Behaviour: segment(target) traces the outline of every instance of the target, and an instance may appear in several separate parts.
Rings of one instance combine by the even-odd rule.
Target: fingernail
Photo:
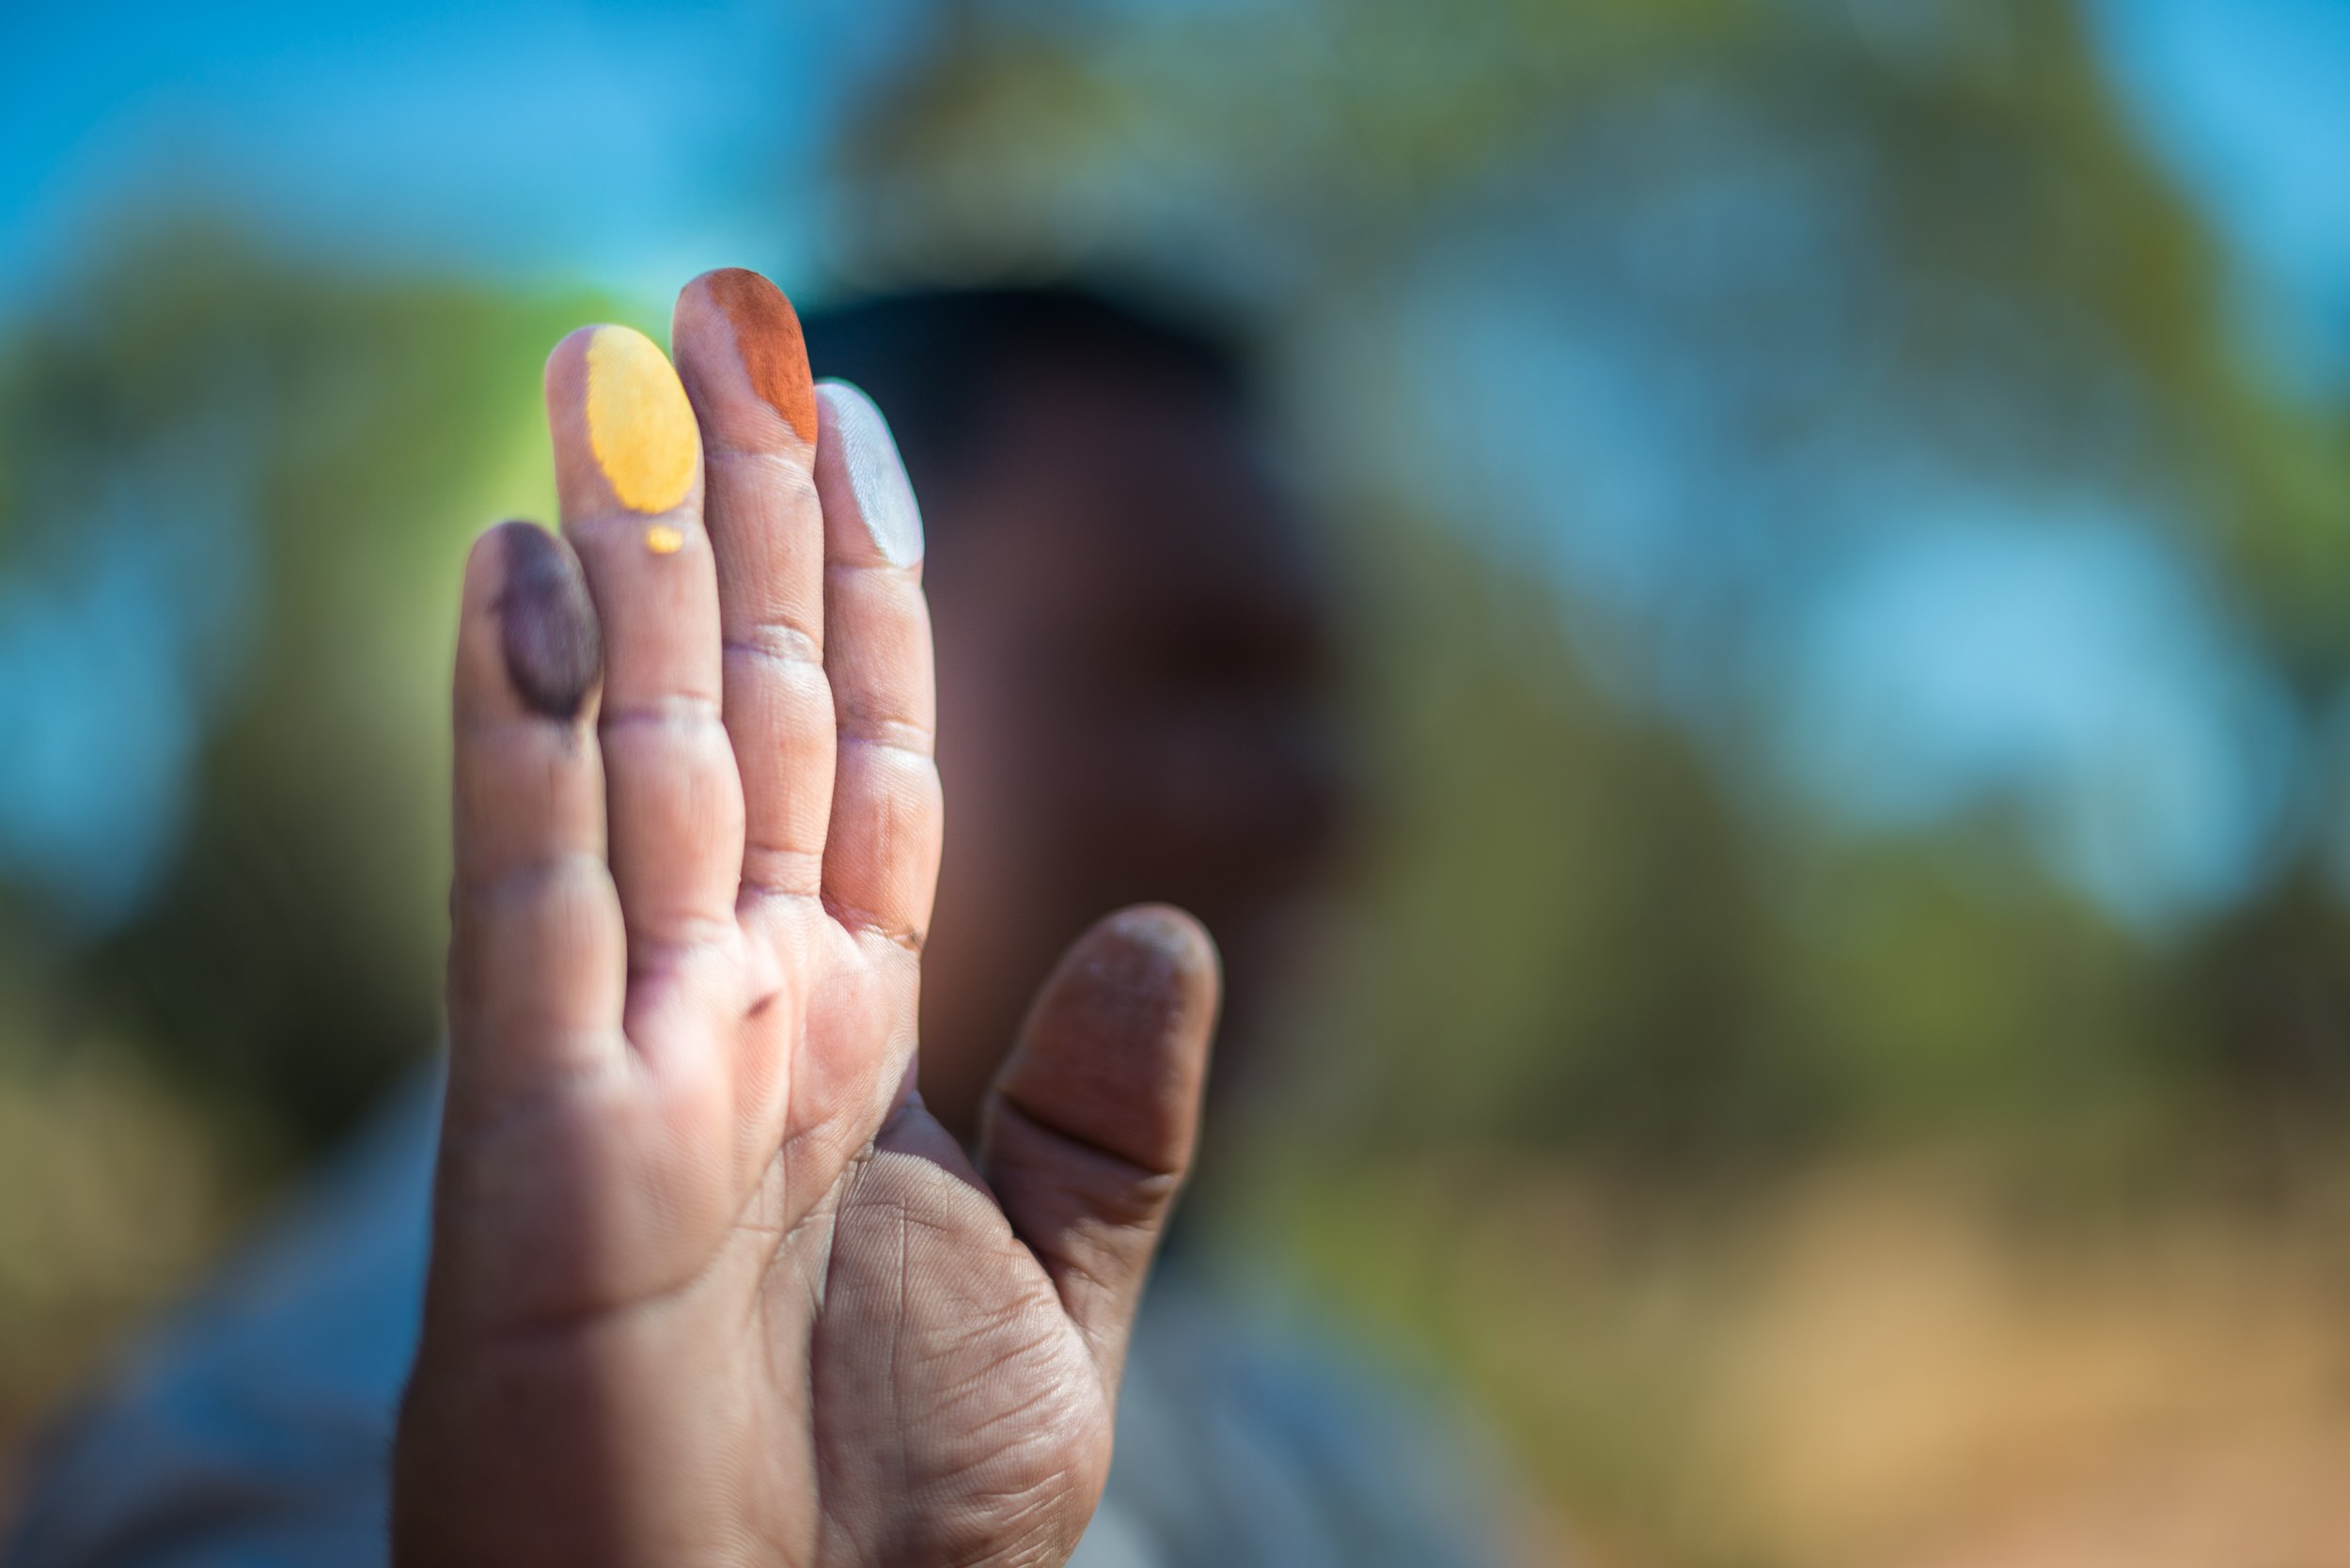
[[[601,630],[583,577],[555,538],[533,524],[514,522],[502,525],[504,579],[496,603],[504,659],[514,688],[529,706],[546,716],[567,722],[575,719],[601,673]]]
[[[698,464],[698,434],[692,408],[666,356],[645,336],[629,328],[610,325],[594,328],[586,350],[586,416],[591,454],[619,501],[637,512],[656,513],[669,510],[686,498]]]
[[[826,439],[838,441],[841,463],[864,525],[884,557],[894,566],[911,566],[924,557],[924,536],[918,506],[886,421],[871,400],[849,383],[830,379],[817,385],[817,394],[832,419]]]
[[[804,441],[813,444],[819,435],[816,399],[799,320],[783,291],[763,275],[748,270],[729,268],[708,274],[709,294],[728,319],[745,372],[755,392],[782,416]]]

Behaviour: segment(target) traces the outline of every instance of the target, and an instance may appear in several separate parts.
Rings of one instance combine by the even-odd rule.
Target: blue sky
[[[0,289],[21,295],[71,262],[87,235],[133,200],[151,201],[159,180],[242,210],[289,240],[389,268],[429,266],[597,284],[627,293],[654,293],[707,265],[751,257],[786,274],[804,264],[809,236],[791,216],[841,96],[899,32],[909,8],[842,0],[791,6],[576,4],[526,0],[367,8],[230,0],[216,6],[39,7],[0,21],[0,43],[15,78],[0,95]]]
[[[2113,73],[2147,140],[2227,238],[2242,269],[2238,288],[2248,323],[2279,368],[2297,381],[2335,390],[2350,381],[2350,0],[2104,0],[2104,47]]]

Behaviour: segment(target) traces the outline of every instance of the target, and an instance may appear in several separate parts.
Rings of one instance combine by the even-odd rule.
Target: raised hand
[[[977,1168],[914,1094],[918,965],[942,832],[919,518],[882,416],[851,387],[812,387],[791,306],[757,274],[727,270],[689,284],[674,316],[676,364],[627,328],[583,328],[557,347],[546,369],[563,535],[507,523],[478,541],[465,572],[455,683],[455,872],[448,1008],[452,1045],[424,1336],[397,1437],[392,1544],[398,1563],[1031,1564],[1065,1560],[1101,1494],[1124,1341],[1159,1232],[1189,1162],[1216,990],[1214,951],[1194,921],[1164,907],[1111,915],[1078,943],[1047,982],[987,1105]]]

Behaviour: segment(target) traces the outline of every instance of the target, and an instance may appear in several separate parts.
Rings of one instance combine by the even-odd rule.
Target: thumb
[[[1142,905],[1105,917],[1074,943],[1037,996],[1016,1048],[999,1074],[982,1109],[979,1155],[982,1171],[1015,1231],[1046,1268],[1071,1318],[1089,1342],[1106,1388],[1116,1392],[1131,1323],[1161,1233],[1191,1165],[1219,990],[1214,945],[1195,918],[1169,906]]]

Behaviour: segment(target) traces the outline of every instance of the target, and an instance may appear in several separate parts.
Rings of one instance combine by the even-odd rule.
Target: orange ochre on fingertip
[[[699,433],[693,409],[666,356],[649,337],[628,327],[605,325],[592,329],[585,352],[585,414],[590,450],[617,499],[642,514],[665,512],[680,505],[690,492],[699,464]]]
[[[801,439],[812,444],[817,438],[818,421],[815,394],[801,326],[784,291],[761,274],[745,269],[727,268],[707,274],[708,291],[731,324],[742,361],[754,391],[789,423]]]

